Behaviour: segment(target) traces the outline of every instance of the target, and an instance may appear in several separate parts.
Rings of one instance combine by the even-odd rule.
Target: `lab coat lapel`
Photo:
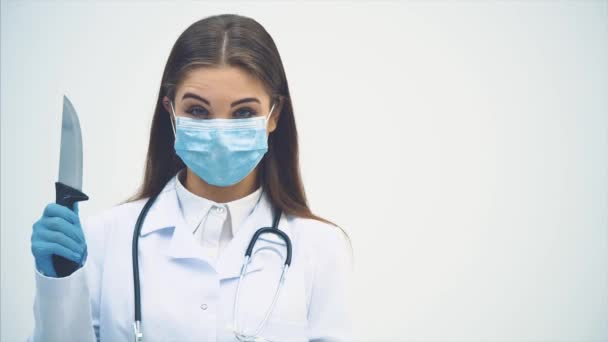
[[[271,227],[273,214],[270,199],[265,191],[263,191],[258,202],[253,211],[245,220],[235,235],[218,258],[217,269],[220,279],[225,279],[239,276],[244,259],[246,250],[255,232],[262,227]],[[259,248],[270,242],[284,246],[283,241],[278,238],[273,234],[263,234],[255,245],[254,252]],[[247,269],[247,273],[263,269],[265,263],[263,258],[255,256],[250,263]],[[289,228],[283,216],[279,223],[279,228],[290,236]]]
[[[184,220],[179,204],[175,187],[176,177],[174,176],[165,186],[150,209],[142,225],[140,236],[144,237],[149,234],[155,231],[167,228],[174,228],[172,236],[164,253],[169,257],[178,259],[183,258],[191,258],[204,260],[212,264],[213,262],[212,258],[205,254],[202,247],[195,238],[191,229]]]
[[[144,238],[149,234],[160,229],[174,228],[172,236],[165,251],[168,257],[177,259],[190,258],[203,260],[213,266],[219,275],[220,279],[225,279],[239,276],[245,253],[253,234],[262,227],[270,227],[272,223],[272,206],[267,192],[263,191],[252,213],[246,218],[237,232],[216,260],[212,256],[207,254],[200,244],[195,238],[190,228],[184,220],[179,204],[175,187],[176,177],[173,177],[166,185],[150,209],[147,216],[142,225],[140,236]],[[273,234],[264,234],[258,240],[254,248],[254,252],[259,248],[269,244],[285,246],[283,242]],[[254,257],[247,269],[247,273],[263,269],[265,262],[264,257]],[[278,227],[291,238],[291,230],[283,214]]]
[[[191,229],[184,220],[182,215],[176,215],[175,222],[175,228],[167,250],[167,256],[177,259],[187,258],[191,258],[204,260],[213,266],[213,257],[205,252],[200,244],[195,238]]]

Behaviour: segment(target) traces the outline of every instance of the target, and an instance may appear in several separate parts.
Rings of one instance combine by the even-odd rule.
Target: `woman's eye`
[[[256,115],[257,114],[256,111],[253,110],[249,108],[241,108],[234,112],[233,116],[236,118],[248,118]]]
[[[209,113],[205,108],[198,106],[193,106],[195,107],[191,107],[187,112],[189,114],[193,116],[208,116],[209,114]]]

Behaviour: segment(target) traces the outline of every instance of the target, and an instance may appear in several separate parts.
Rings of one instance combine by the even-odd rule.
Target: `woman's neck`
[[[184,173],[185,179],[180,179],[185,188],[196,195],[218,203],[227,203],[244,197],[254,192],[259,186],[257,179],[258,168],[257,167],[241,181],[231,186],[223,187],[215,186],[207,183],[188,168],[186,168],[186,172]]]

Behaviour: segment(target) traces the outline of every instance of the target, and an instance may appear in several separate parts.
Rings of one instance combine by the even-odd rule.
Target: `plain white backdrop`
[[[292,96],[300,138],[303,177],[313,211],[336,222],[350,233],[355,249],[356,284],[355,327],[362,341],[608,341],[608,1],[261,2],[113,1],[1,1],[1,341],[23,341],[33,327],[34,263],[30,250],[31,228],[47,203],[54,201],[54,185],[58,170],[62,95],[70,97],[80,117],[84,147],[84,191],[92,198],[80,206],[83,217],[123,201],[135,191],[142,177],[152,113],[166,59],[178,35],[195,21],[214,14],[233,13],[254,17],[272,34],[283,59]]]

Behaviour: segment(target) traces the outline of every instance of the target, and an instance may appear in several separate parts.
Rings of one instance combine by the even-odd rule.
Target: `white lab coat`
[[[264,193],[255,209],[243,223],[236,234],[214,262],[201,253],[202,249],[183,219],[175,190],[175,176],[167,184],[148,213],[139,237],[139,254],[143,341],[236,341],[232,332],[234,295],[245,251],[254,232],[261,227],[271,226],[272,214],[268,195]],[[88,256],[83,267],[65,278],[52,278],[35,271],[36,289],[34,308],[35,326],[29,341],[133,341],[134,299],[132,264],[132,238],[135,222],[146,199],[115,206],[81,221],[88,248]],[[350,244],[341,229],[312,219],[304,219],[283,214],[278,227],[291,238],[293,250],[292,262],[275,308],[260,336],[277,341],[348,341],[352,339],[350,300],[351,289],[352,259]],[[241,324],[250,331],[261,321],[270,303],[277,285],[285,254],[284,244],[270,234],[263,234],[253,251],[263,248],[249,266],[241,288],[239,315]]]

